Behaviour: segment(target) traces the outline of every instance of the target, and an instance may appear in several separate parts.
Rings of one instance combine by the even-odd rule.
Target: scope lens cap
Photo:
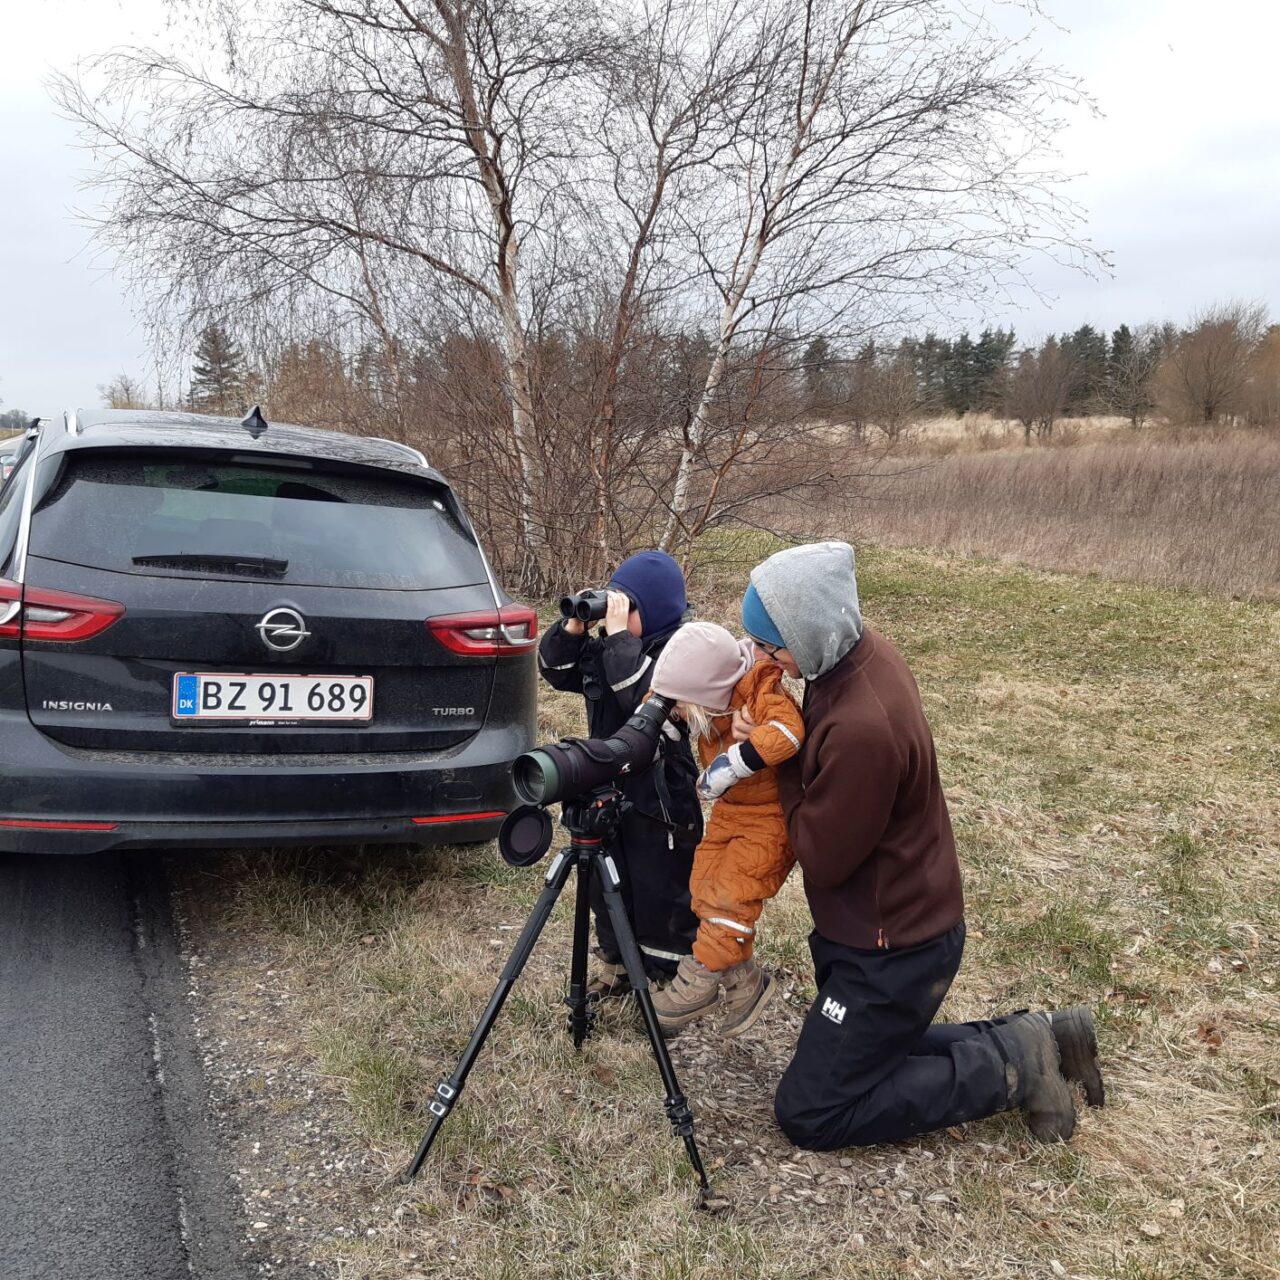
[[[503,822],[498,836],[499,850],[505,862],[514,867],[527,867],[536,864],[549,849],[553,839],[554,827],[551,817],[544,808],[533,805],[523,805],[512,811]]]

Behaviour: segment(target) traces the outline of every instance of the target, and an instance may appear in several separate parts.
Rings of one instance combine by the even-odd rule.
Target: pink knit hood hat
[[[705,621],[694,621],[681,626],[667,643],[655,666],[651,682],[651,690],[659,695],[702,707],[718,715],[728,710],[736,684],[754,664],[754,653],[748,641],[738,641],[724,627]]]

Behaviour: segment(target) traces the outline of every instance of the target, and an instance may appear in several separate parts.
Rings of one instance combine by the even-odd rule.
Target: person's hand
[[[608,591],[607,596],[608,602],[604,622],[606,634],[611,636],[628,630],[628,621],[631,608],[630,598],[623,592],[617,591]]]
[[[745,708],[738,708],[733,714],[732,728],[731,732],[735,743],[742,743],[748,741],[754,731],[759,727]]]

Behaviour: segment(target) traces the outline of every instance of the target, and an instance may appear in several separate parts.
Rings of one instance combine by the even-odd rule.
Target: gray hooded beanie
[[[774,554],[752,571],[749,579],[805,679],[812,680],[827,674],[859,641],[863,628],[856,583],[854,550],[848,543],[833,541],[794,547]]]

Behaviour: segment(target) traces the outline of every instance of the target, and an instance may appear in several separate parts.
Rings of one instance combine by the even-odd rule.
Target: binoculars
[[[565,596],[560,600],[560,610],[563,617],[567,619],[575,618],[585,623],[602,620],[606,614],[608,602],[608,592],[602,589],[592,589]]]

